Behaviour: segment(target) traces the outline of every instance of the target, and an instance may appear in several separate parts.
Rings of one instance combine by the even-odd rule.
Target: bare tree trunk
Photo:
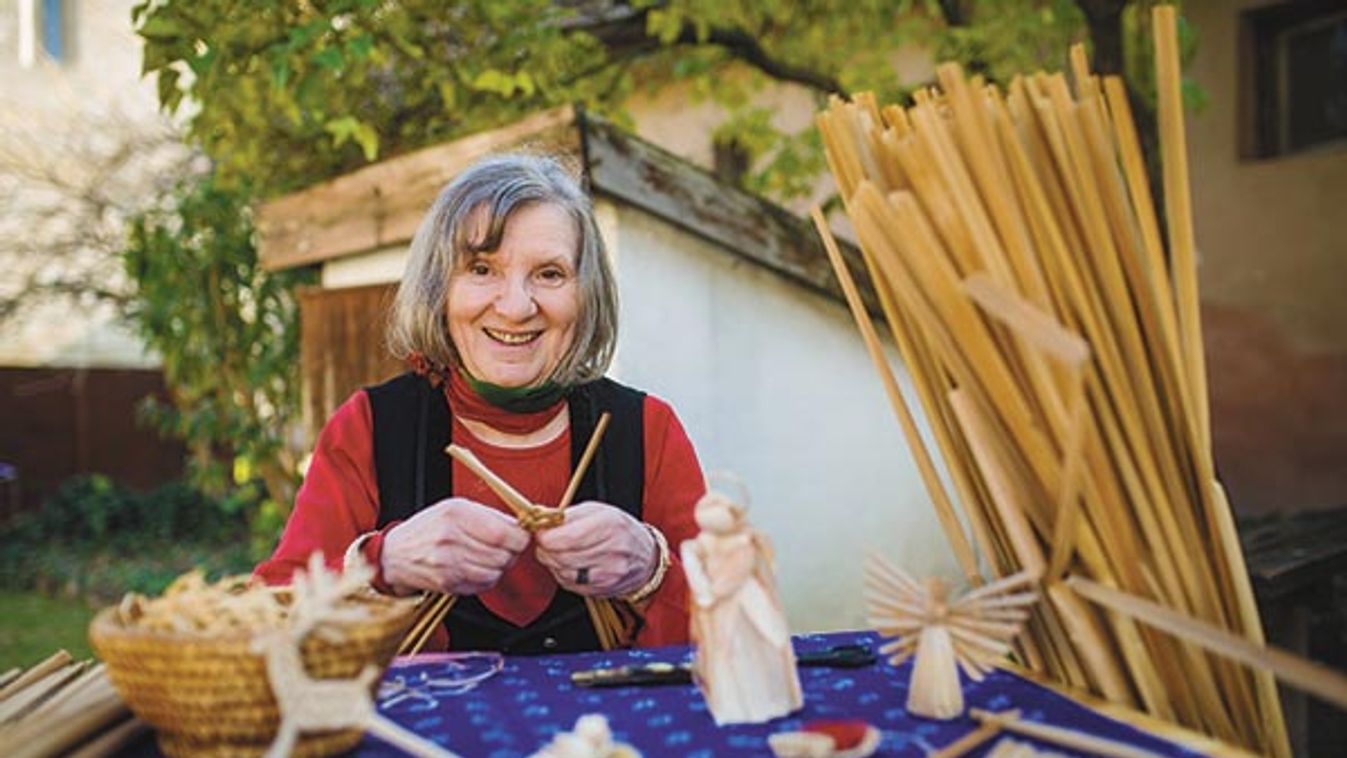
[[[1122,75],[1124,63],[1122,13],[1127,4],[1127,0],[1076,0],[1077,5],[1085,16],[1093,47],[1092,59],[1091,63],[1094,70],[1101,75]]]
[[[1131,0],[1074,0],[1085,17],[1092,45],[1091,67],[1099,75],[1115,75],[1123,77],[1147,168],[1153,196],[1158,200],[1163,196],[1159,170],[1158,131],[1154,109],[1138,93],[1135,87],[1125,79],[1123,12]],[[1157,207],[1157,213],[1163,214],[1163,207]]]

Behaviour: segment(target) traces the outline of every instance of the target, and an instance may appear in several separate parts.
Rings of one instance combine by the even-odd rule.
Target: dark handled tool
[[[693,681],[689,664],[651,663],[638,666],[628,666],[577,671],[571,674],[572,684],[583,687],[651,686],[679,684],[688,684]],[[877,658],[867,646],[859,644],[839,645],[826,650],[802,653],[797,656],[797,665],[811,667],[857,668],[873,664]]]
[[[688,664],[652,663],[638,666],[627,666],[576,671],[571,674],[572,684],[583,687],[614,687],[621,686],[687,684],[692,682],[691,670]]]
[[[802,653],[797,656],[797,662],[798,666],[841,668],[858,668],[870,665],[876,662],[876,656],[867,645],[859,644],[847,644],[835,646],[826,650]]]

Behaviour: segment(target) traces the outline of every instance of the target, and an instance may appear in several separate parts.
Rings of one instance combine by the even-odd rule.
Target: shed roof
[[[540,149],[577,156],[583,178],[593,195],[613,197],[764,267],[797,284],[839,300],[844,297],[812,225],[778,205],[724,183],[706,171],[589,113],[567,106],[537,114],[511,125],[398,156],[263,204],[258,215],[260,264],[267,270],[280,270],[408,243],[430,204],[445,184],[482,155],[518,148]],[[864,301],[871,312],[879,312],[877,300],[864,277],[859,277]],[[843,254],[854,272],[865,270],[858,251],[844,244]]]

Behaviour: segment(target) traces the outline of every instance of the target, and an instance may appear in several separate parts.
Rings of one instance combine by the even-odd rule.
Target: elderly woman
[[[414,370],[353,395],[336,411],[321,433],[303,486],[275,554],[256,570],[269,583],[283,583],[317,549],[335,566],[359,552],[377,568],[376,588],[389,593],[442,592],[459,596],[437,640],[453,649],[494,649],[515,654],[596,650],[600,645],[581,596],[614,598],[637,623],[633,644],[649,646],[687,641],[687,586],[669,546],[694,536],[693,507],[706,488],[692,445],[668,403],[604,377],[616,343],[617,307],[614,279],[588,198],[555,159],[511,154],[484,160],[467,169],[442,191],[417,232],[393,307],[388,343]],[[450,442],[466,448],[534,504],[557,505],[602,412],[612,413],[610,426],[561,525],[531,533],[520,526],[504,503],[475,474],[443,453]]]

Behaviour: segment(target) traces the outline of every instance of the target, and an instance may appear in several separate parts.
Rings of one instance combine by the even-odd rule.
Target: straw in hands
[[[444,452],[462,464],[480,478],[493,492],[497,494],[514,513],[517,521],[521,527],[530,532],[559,525],[564,519],[562,507],[554,508],[534,504],[487,467],[469,450],[457,445],[449,445]],[[577,468],[582,476],[584,470]]]
[[[444,451],[479,477],[514,513],[521,527],[531,532],[560,525],[564,520],[564,509],[571,504],[600,444],[612,415],[604,411],[600,416],[558,506],[553,508],[533,503],[487,467],[470,450],[452,444]],[[434,593],[427,596],[418,610],[417,617],[399,649],[399,655],[416,655],[444,621],[456,599],[455,595]],[[608,599],[585,597],[585,603],[603,649],[610,650],[619,646],[628,633],[628,626]]]
[[[1029,615],[1027,610],[1039,597],[1030,588],[1037,577],[1025,571],[951,598],[948,588],[939,579],[929,579],[924,585],[875,554],[866,566],[866,593],[870,622],[882,636],[892,639],[879,649],[895,666],[916,655],[911,676],[907,708],[912,714],[937,719],[953,719],[964,711],[964,702],[957,669],[961,668],[971,679],[979,680],[1011,651],[1010,642]]]

